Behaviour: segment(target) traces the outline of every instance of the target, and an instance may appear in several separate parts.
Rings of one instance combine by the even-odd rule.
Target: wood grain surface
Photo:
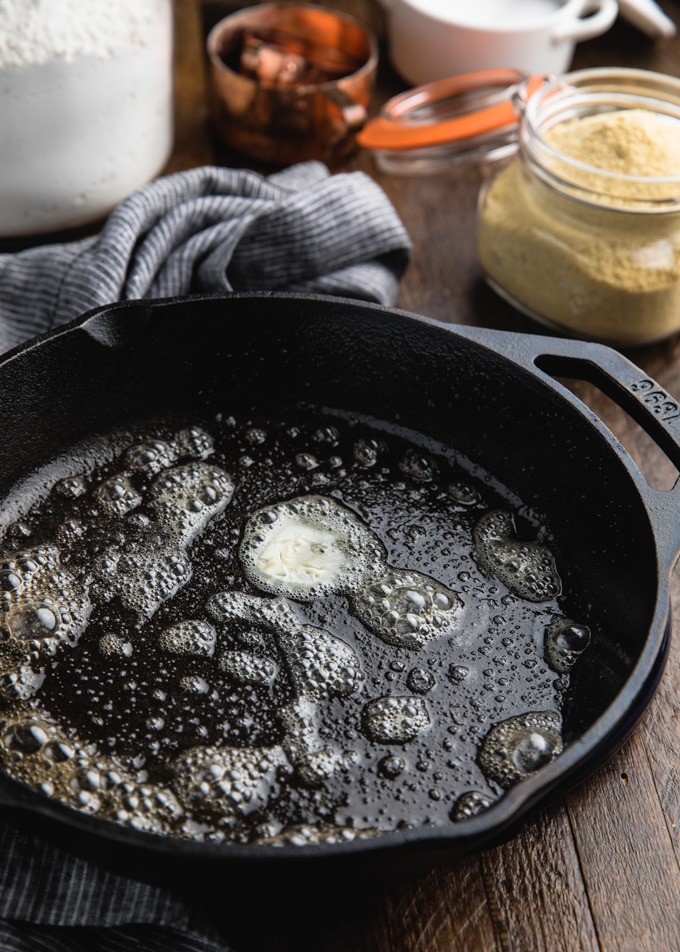
[[[278,896],[266,896],[267,914],[253,919],[226,902],[221,928],[237,952],[388,952],[679,952],[680,944],[680,635],[677,623],[668,664],[658,691],[635,734],[610,761],[556,806],[534,815],[508,842],[455,864],[389,883],[377,882],[357,888],[324,885],[299,895],[282,887]],[[369,155],[358,154],[346,167],[363,170],[378,180],[393,202],[414,242],[413,262],[403,280],[398,305],[446,321],[533,332],[537,329],[497,298],[482,282],[475,254],[474,224],[478,190],[486,170],[457,167],[429,177],[396,177],[379,173]],[[216,141],[208,122],[203,38],[207,27],[240,4],[211,0],[177,0],[177,139],[168,171],[206,163],[248,164],[227,153]],[[620,20],[606,36],[579,45],[573,67],[627,65],[680,75],[680,38],[653,42]],[[673,466],[632,421],[594,388],[581,384],[576,389],[621,439],[652,484],[666,489],[678,475]],[[627,355],[680,400],[680,351],[677,339]],[[365,17],[380,35],[385,21],[378,0],[347,0],[328,4]],[[375,109],[386,95],[402,88],[388,65],[383,47]],[[673,602],[680,618],[680,577],[673,578]],[[680,22],[680,5],[672,0],[661,0],[668,12]]]

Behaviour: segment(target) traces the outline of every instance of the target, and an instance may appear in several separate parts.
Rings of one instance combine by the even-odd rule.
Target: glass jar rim
[[[641,109],[676,120],[680,124],[680,79],[663,74],[639,69],[602,67],[577,71],[550,78],[523,103],[519,139],[520,155],[541,177],[556,188],[569,190],[585,201],[591,200],[602,207],[602,194],[621,200],[614,205],[650,211],[680,207],[680,173],[666,176],[633,174],[596,166],[563,152],[548,141],[544,133],[552,127],[569,119],[626,109]]]

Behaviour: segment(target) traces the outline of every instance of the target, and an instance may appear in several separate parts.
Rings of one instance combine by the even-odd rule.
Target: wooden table
[[[360,893],[343,896],[330,889],[313,897],[301,895],[289,906],[264,900],[269,912],[254,921],[231,907],[225,894],[224,936],[237,952],[359,952],[397,950],[412,952],[553,952],[583,950],[590,952],[678,952],[680,943],[680,630],[676,630],[666,673],[640,727],[619,753],[557,806],[533,816],[509,842],[458,863],[388,885],[377,882]],[[364,170],[377,179],[395,205],[414,242],[414,259],[402,282],[398,305],[445,321],[532,332],[536,330],[481,283],[474,242],[474,217],[480,174],[473,168],[456,168],[434,176],[409,178],[379,174],[370,156],[359,153],[347,167]],[[177,139],[168,172],[206,163],[246,164],[217,145],[207,120],[203,40],[205,27],[240,4],[213,0],[177,0]],[[627,65],[680,75],[680,38],[653,42],[622,21],[605,36],[579,46],[573,66]],[[619,436],[654,486],[668,486],[676,476],[674,468],[622,412],[612,407],[604,396],[584,386],[580,391]],[[628,355],[680,400],[680,352],[677,339]],[[359,2],[379,34],[383,26],[378,0],[341,1],[327,4],[355,13]],[[378,99],[401,88],[382,51]],[[668,12],[680,22],[680,4],[663,0]],[[674,579],[675,604],[680,605],[680,573]]]

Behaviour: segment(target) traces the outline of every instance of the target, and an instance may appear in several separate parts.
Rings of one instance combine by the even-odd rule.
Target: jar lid
[[[358,144],[372,152],[378,164],[384,171],[406,174],[423,174],[439,170],[459,160],[496,159],[516,151],[520,106],[543,82],[543,77],[529,77],[516,69],[492,69],[463,74],[416,87],[390,99],[375,118],[369,121],[357,135]]]

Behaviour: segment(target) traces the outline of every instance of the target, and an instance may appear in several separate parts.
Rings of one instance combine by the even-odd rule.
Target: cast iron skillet
[[[448,861],[508,835],[531,809],[559,797],[608,758],[633,730],[654,692],[666,658],[670,626],[669,575],[680,545],[680,488],[661,493],[650,488],[617,440],[595,415],[554,378],[571,377],[594,382],[644,428],[675,465],[680,467],[680,408],[654,381],[613,350],[599,345],[445,325],[417,315],[339,299],[305,295],[247,294],[218,298],[130,303],[98,309],[60,331],[14,351],[0,363],[0,496],[21,477],[85,437],[173,410],[215,412],[241,398],[260,401],[280,413],[282,402],[303,402],[360,413],[403,426],[454,447],[481,465],[544,516],[561,547],[559,564],[565,587],[578,592],[595,623],[616,636],[591,645],[589,662],[574,669],[564,722],[567,743],[561,756],[509,791],[487,811],[446,830],[410,830],[345,844],[308,847],[249,847],[194,843],[145,834],[79,813],[4,778],[0,790],[3,812],[59,837],[85,854],[107,855],[162,879],[180,870],[232,872],[343,869],[348,862],[363,869]]]

